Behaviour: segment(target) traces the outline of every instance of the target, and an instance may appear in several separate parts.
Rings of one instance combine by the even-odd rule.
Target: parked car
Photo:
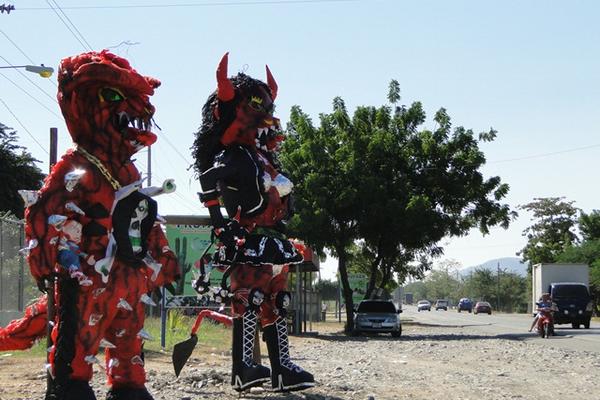
[[[400,337],[402,332],[401,322],[399,315],[402,311],[396,307],[392,301],[386,300],[364,300],[359,303],[354,315],[354,333],[359,334],[364,332],[379,333],[389,333],[394,337]]]
[[[471,300],[468,298],[461,298],[458,304],[457,309],[459,313],[462,311],[467,311],[471,313],[473,308],[473,304]]]
[[[492,311],[492,310],[491,306],[489,302],[485,302],[481,301],[483,302],[477,302],[474,307],[473,312],[475,314],[482,313],[486,313],[490,315],[491,315]]]
[[[431,303],[427,300],[420,300],[417,304],[417,308],[418,312],[428,310],[426,311],[431,311]]]
[[[447,311],[448,307],[448,300],[445,300],[439,299],[436,301],[435,308],[436,311],[441,309],[445,311]]]

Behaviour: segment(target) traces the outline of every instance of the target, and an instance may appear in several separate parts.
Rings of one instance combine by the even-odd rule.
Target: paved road
[[[404,306],[401,317],[418,323],[435,325],[468,327],[475,332],[501,336],[520,337],[524,340],[537,341],[541,344],[547,344],[545,339],[541,339],[534,333],[527,333],[533,318],[527,314],[499,314],[495,313],[491,315],[481,314],[474,315],[467,312],[458,313],[455,309],[435,311],[424,311],[418,312],[414,306]],[[592,321],[590,329],[572,329],[570,325],[556,325],[556,336],[549,338],[553,346],[574,350],[592,351],[600,354],[600,323]]]

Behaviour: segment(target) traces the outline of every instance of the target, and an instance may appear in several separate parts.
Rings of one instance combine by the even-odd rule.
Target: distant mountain
[[[481,268],[490,270],[496,272],[499,264],[501,271],[513,272],[521,276],[527,276],[527,264],[522,263],[520,258],[516,257],[504,257],[506,258],[493,259],[476,266],[473,266],[462,269],[459,271],[462,276],[466,276],[475,271],[475,269]]]

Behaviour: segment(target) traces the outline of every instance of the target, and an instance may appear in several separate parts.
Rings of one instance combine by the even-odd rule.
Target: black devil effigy
[[[230,78],[227,74],[228,54],[222,58],[217,70],[217,90],[210,95],[203,108],[203,121],[194,143],[195,166],[202,188],[200,199],[208,209],[218,243],[218,248],[212,260],[212,267],[226,268],[231,281],[230,287],[221,289],[219,297],[231,299],[233,316],[232,369],[231,384],[236,391],[243,391],[270,380],[274,391],[301,390],[315,385],[313,376],[290,360],[286,315],[292,295],[286,290],[289,265],[302,262],[303,258],[292,241],[286,238],[284,221],[288,217],[290,196],[293,184],[281,171],[277,158],[277,151],[283,136],[278,119],[273,116],[277,85],[268,67],[266,68],[267,84],[242,73]],[[253,361],[255,333],[260,322],[269,353],[270,369]],[[206,276],[200,276],[195,285],[200,292],[208,291]],[[222,215],[221,206],[225,208],[228,218]]]

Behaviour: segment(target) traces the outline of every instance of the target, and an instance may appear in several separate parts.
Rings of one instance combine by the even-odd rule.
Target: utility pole
[[[497,266],[497,311],[501,310],[500,309],[500,264],[498,261]]]
[[[47,324],[46,328],[47,336],[46,347],[47,349],[51,348],[54,344],[51,333],[55,322],[56,311],[55,302],[55,294],[57,282],[54,276],[52,276],[45,281],[46,285],[47,301]],[[54,166],[57,162],[58,144],[58,133],[57,128],[52,127],[50,130],[50,143],[49,166],[49,173],[51,173]],[[47,373],[47,377],[46,381],[47,387],[46,393],[51,393],[54,383],[54,379],[48,369]],[[47,362],[50,362],[50,352],[47,352]]]
[[[152,174],[151,170],[152,166],[151,161],[151,146],[148,146],[147,151],[147,178],[148,178],[147,182],[147,186],[150,187],[152,184]]]

